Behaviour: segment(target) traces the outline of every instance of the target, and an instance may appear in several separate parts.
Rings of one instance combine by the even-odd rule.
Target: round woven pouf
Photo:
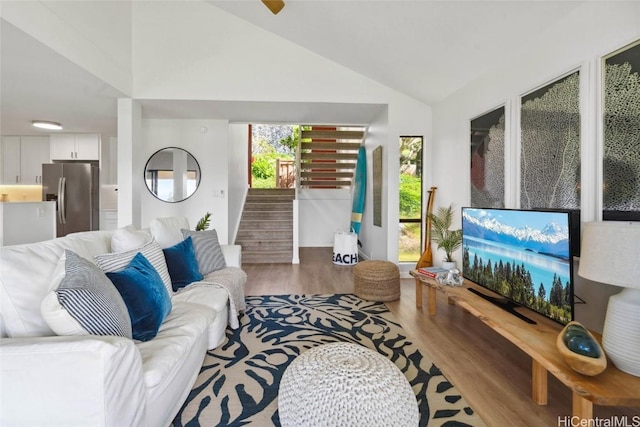
[[[280,383],[278,397],[278,412],[282,427],[302,427],[321,426],[325,427],[364,426],[368,427],[409,426],[414,427],[418,425],[420,419],[416,397],[406,377],[391,361],[374,351],[359,345],[347,343],[333,343],[319,346],[311,349],[298,356],[286,369]]]
[[[365,260],[355,265],[353,270],[354,280],[354,293],[359,297],[366,300],[383,302],[396,300],[400,298],[400,277],[398,265],[388,261],[374,260]]]

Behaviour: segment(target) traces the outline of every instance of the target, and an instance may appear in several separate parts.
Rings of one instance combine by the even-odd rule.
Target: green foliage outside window
[[[299,137],[300,130],[300,126],[260,125],[252,125],[252,161],[251,165],[252,181],[251,187],[256,188],[275,188],[276,184],[276,159],[291,160],[295,159],[295,151]]]
[[[423,137],[408,136],[400,138],[399,156],[400,170],[399,199],[399,262],[417,261],[422,252],[421,244],[422,232],[422,222],[406,222],[402,220],[415,219],[420,219],[422,215],[422,151]]]
[[[421,214],[421,178],[419,177],[406,174],[402,174],[400,177],[400,188],[399,192],[400,216],[402,218],[420,218]]]

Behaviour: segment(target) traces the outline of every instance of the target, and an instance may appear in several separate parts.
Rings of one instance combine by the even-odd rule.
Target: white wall
[[[507,133],[511,135],[504,150],[513,152],[507,172],[507,181],[510,192],[506,197],[507,207],[516,207],[519,199],[517,180],[519,174],[517,158],[517,138],[518,133],[515,108],[519,105],[519,96],[578,67],[582,75],[581,112],[583,118],[582,141],[582,164],[595,165],[598,140],[599,88],[597,79],[601,56],[640,38],[640,2],[585,2],[557,25],[540,34],[529,46],[523,46],[521,58],[509,66],[494,70],[491,74],[479,77],[476,81],[434,107],[433,112],[433,184],[438,187],[435,206],[444,206],[453,203],[458,207],[468,205],[470,198],[470,151],[469,144],[471,119],[506,102]],[[613,288],[587,283],[576,275],[576,294],[586,300],[588,304],[576,306],[577,319],[592,329],[601,330],[604,316],[602,305]],[[583,166],[582,199],[582,221],[596,219],[600,209],[598,192],[601,187],[596,180],[583,178],[597,175],[597,170]],[[437,250],[433,257],[437,264],[443,255]],[[460,263],[461,255],[458,250],[457,257]]]
[[[139,159],[133,167],[143,172],[147,160],[159,149],[172,146],[181,148],[191,153],[200,165],[201,173],[200,185],[192,196],[182,202],[170,203],[159,200],[147,190],[143,180],[133,184],[143,188],[140,195],[142,207],[140,225],[145,228],[154,217],[183,216],[188,218],[192,230],[200,218],[208,211],[212,213],[210,229],[220,230],[219,241],[224,244],[228,243],[228,151],[228,122],[223,120],[177,120],[143,119],[141,123],[141,140],[133,146],[139,154]]]
[[[394,191],[397,200],[397,190],[392,190],[393,182],[390,178],[390,170],[396,169],[396,174],[399,170],[393,166],[399,164],[399,150],[398,140],[396,140],[395,154],[393,147],[393,141],[388,134],[388,110],[384,110],[370,125],[367,134],[365,146],[367,151],[367,180],[366,195],[359,239],[362,244],[360,252],[367,259],[384,259],[397,260],[397,244],[389,244],[389,237],[386,231],[389,227],[397,231],[398,227],[391,224],[387,226],[388,219],[394,217],[394,211],[388,203],[389,199],[393,199],[393,194],[390,198],[388,193]],[[378,146],[382,146],[382,204],[381,209],[382,227],[373,225],[373,152]],[[395,258],[392,250],[389,246],[396,246]],[[398,217],[396,204],[395,214],[396,222]],[[391,243],[399,241],[395,238]]]
[[[139,228],[141,224],[141,193],[144,186],[144,175],[143,168],[139,167],[140,163],[147,160],[140,156],[140,150],[134,148],[141,139],[141,108],[140,103],[129,98],[118,99],[118,127],[117,150],[118,162],[117,177],[118,193],[117,197],[118,213],[118,226],[122,227],[132,224]]]
[[[229,130],[228,153],[229,160],[228,169],[229,173],[228,182],[228,200],[229,222],[229,232],[228,234],[229,242],[234,242],[239,226],[245,198],[248,188],[248,145],[249,133],[247,124],[229,124]]]
[[[347,190],[301,189],[298,194],[299,218],[299,247],[333,247],[334,233],[339,230],[346,231],[350,230],[350,222],[352,203],[351,193]]]
[[[310,102],[371,102],[388,101],[396,92],[374,81],[279,37],[205,2],[133,2],[133,55],[134,97],[149,99],[195,99]]]
[[[89,2],[71,1],[57,1],[53,0],[39,1],[2,1],[0,7],[1,17],[80,66],[124,93],[131,93],[132,85],[132,18],[131,3],[122,1],[93,1]]]

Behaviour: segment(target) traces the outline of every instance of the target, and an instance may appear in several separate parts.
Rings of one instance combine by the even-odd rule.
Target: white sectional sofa
[[[205,276],[203,280],[189,285],[170,295],[171,311],[164,319],[155,337],[146,341],[111,335],[79,335],[73,330],[67,335],[55,333],[43,316],[43,302],[52,291],[62,255],[72,251],[88,261],[95,262],[95,257],[111,252],[112,236],[118,231],[94,231],[74,234],[44,242],[1,248],[0,256],[0,426],[143,426],[162,427],[170,425],[188,395],[200,370],[207,348],[212,349],[224,340],[226,326],[238,327],[238,313],[244,309],[243,290],[247,275],[241,270],[241,250],[237,245],[220,245],[227,266]]]

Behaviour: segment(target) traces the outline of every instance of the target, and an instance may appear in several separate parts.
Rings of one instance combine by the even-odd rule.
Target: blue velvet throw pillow
[[[176,291],[181,288],[186,286],[193,282],[200,281],[204,278],[199,270],[199,267],[193,242],[191,237],[187,237],[185,240],[171,247],[163,249],[167,266],[171,280],[173,290]]]
[[[159,274],[147,259],[141,253],[137,253],[128,265],[122,271],[106,273],[107,277],[111,280],[122,297],[126,305],[131,319],[133,339],[144,341],[152,340],[157,334],[162,323],[171,311],[172,307],[171,299]]]

